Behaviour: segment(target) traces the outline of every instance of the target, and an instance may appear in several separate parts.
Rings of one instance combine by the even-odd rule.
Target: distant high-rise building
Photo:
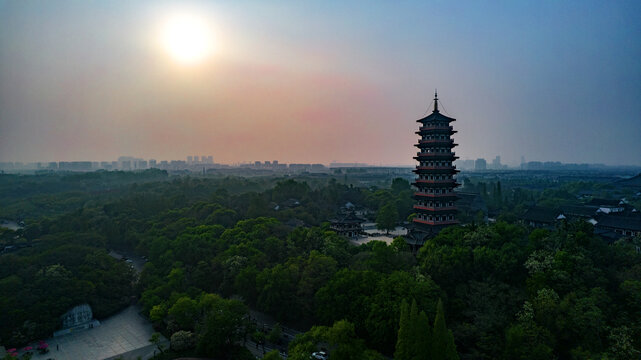
[[[188,164],[192,164],[193,162],[193,157],[191,156],[187,156],[187,162]]]
[[[157,161],[154,159],[150,159],[149,162],[149,168],[156,168],[157,164]]]
[[[206,163],[209,164],[213,164],[213,156],[209,155],[208,157],[207,155]]]
[[[437,94],[435,94],[433,113],[416,121],[421,124],[416,134],[420,135],[419,141],[415,146],[419,148],[417,155],[414,159],[418,161],[418,166],[413,171],[417,176],[413,184],[417,189],[414,195],[416,201],[414,208],[416,215],[413,220],[411,229],[406,240],[413,250],[420,248],[427,239],[435,235],[447,226],[458,223],[456,216],[457,210],[455,203],[457,197],[453,189],[460,185],[456,182],[455,176],[459,172],[453,164],[457,158],[452,150],[456,145],[451,137],[456,132],[450,124],[456,119],[442,115],[438,109],[438,101]]]
[[[487,169],[487,164],[485,159],[481,158],[480,158],[475,161],[475,170],[478,171],[482,171]]]
[[[497,170],[498,170],[502,169],[501,160],[500,156],[498,154],[492,162],[492,169]]]
[[[474,160],[458,160],[455,162],[457,168],[463,170],[473,170],[474,168]]]

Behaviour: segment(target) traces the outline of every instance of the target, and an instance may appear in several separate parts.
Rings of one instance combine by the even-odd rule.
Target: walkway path
[[[46,354],[35,353],[33,359],[44,360],[51,358],[58,360],[101,359],[115,357],[139,349],[133,358],[140,356],[144,359],[148,358],[146,354],[153,354],[154,346],[150,344],[149,340],[154,331],[150,323],[144,318],[138,314],[140,308],[134,305],[109,318],[101,321],[101,325],[92,329],[85,330],[45,340],[49,345],[50,352]]]

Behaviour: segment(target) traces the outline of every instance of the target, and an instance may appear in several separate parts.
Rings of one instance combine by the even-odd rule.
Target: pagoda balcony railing
[[[419,127],[419,131],[432,130],[453,130],[453,127],[451,126],[421,126],[423,127]]]
[[[451,197],[457,198],[458,196],[453,192],[449,193],[437,194],[433,194],[421,192],[414,192],[414,196],[418,196],[432,198],[453,198]]]
[[[431,207],[419,205],[414,205],[413,207],[414,209],[432,211],[440,211],[457,210],[457,207],[453,206],[449,207]]]
[[[419,152],[418,151],[417,156],[434,156],[432,157],[441,156],[447,156],[451,155],[454,156],[455,154],[455,152],[440,152],[433,153],[423,152]]]
[[[457,167],[453,165],[451,166],[418,166],[417,165],[416,170],[455,170],[456,168]]]
[[[448,144],[453,144],[455,140],[451,139],[447,140],[439,139],[433,139],[425,140],[419,139],[419,144],[437,143]]]
[[[446,179],[436,180],[420,179],[416,179],[415,182],[420,183],[437,184],[441,184],[454,183],[457,181],[454,179]]]
[[[413,221],[418,223],[430,225],[450,225],[457,224],[460,222],[457,220],[437,221],[433,221],[425,220],[414,218]]]

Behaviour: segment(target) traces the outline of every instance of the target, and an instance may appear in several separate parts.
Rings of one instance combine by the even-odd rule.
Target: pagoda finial
[[[434,107],[434,112],[439,112],[438,107],[438,101],[437,90],[435,90]]]

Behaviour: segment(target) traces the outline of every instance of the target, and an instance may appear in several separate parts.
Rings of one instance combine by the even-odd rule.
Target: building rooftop
[[[629,230],[634,231],[641,231],[641,215],[629,216],[615,215],[611,215],[603,214],[605,215],[600,215],[596,218],[597,222],[597,227],[603,227],[621,229]]]
[[[597,206],[617,206],[620,204],[620,200],[616,199],[610,199],[594,198],[589,201],[586,205]]]
[[[346,214],[342,214],[340,215],[335,219],[331,219],[330,222],[333,223],[357,223],[359,224],[365,222],[365,220],[357,216],[354,211],[351,211]]]

